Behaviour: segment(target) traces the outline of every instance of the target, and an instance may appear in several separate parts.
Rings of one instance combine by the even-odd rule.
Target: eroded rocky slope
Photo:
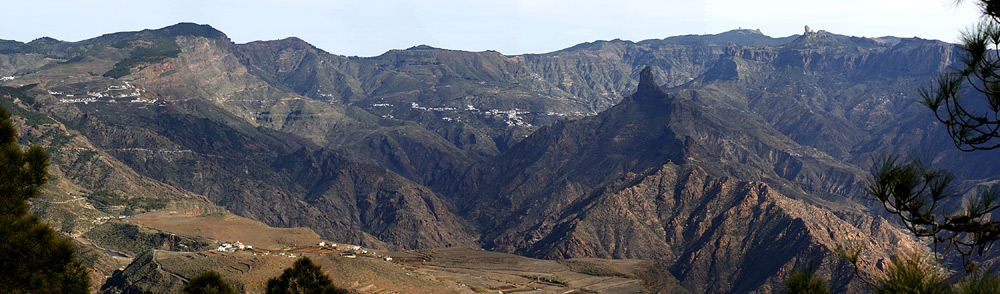
[[[3,81],[4,107],[15,108],[24,144],[43,144],[53,155],[53,185],[47,202],[37,202],[34,209],[69,233],[80,234],[93,226],[63,226],[71,218],[90,219],[114,212],[106,202],[123,203],[129,213],[168,208],[195,213],[225,210],[279,227],[310,227],[324,238],[379,248],[401,249],[461,245],[547,258],[589,257],[654,259],[690,292],[776,292],[787,273],[814,260],[823,264],[820,271],[840,292],[862,289],[831,250],[846,240],[862,240],[871,250],[868,273],[892,253],[920,246],[857,199],[864,196],[863,179],[871,157],[886,151],[927,151],[934,161],[957,170],[964,185],[996,180],[995,154],[953,152],[933,119],[915,101],[915,90],[955,61],[955,45],[919,39],[845,37],[821,31],[775,39],[750,30],[634,42],[618,40],[588,43],[547,54],[508,56],[495,52],[465,52],[419,46],[365,59],[329,54],[297,38],[237,44],[207,25],[180,24],[162,29],[117,33],[73,43],[43,38],[29,43],[0,42],[0,74],[13,76]],[[127,272],[114,279],[128,282]]]

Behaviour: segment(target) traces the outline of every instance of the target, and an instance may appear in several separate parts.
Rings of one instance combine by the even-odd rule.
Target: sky
[[[440,48],[471,51],[495,50],[508,55],[551,52],[585,42],[616,39],[636,41],[691,34],[715,34],[738,28],[757,29],[772,37],[782,37],[802,33],[804,26],[845,35],[875,37],[883,36],[916,37],[956,42],[959,32],[977,22],[979,13],[972,0],[959,4],[952,0],[849,0],[827,1],[795,0],[521,0],[495,1],[469,0],[224,0],[172,0],[168,1],[120,0],[0,0],[4,15],[0,20],[0,38],[25,42],[45,36],[67,41],[77,41],[115,32],[159,28],[182,22],[208,24],[225,33],[236,43],[298,37],[330,53],[351,56],[375,56],[392,49],[403,49],[422,44]]]

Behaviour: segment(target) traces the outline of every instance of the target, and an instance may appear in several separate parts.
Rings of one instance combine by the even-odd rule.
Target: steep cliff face
[[[998,171],[994,166],[982,165],[993,155],[980,153],[963,153],[953,149],[946,135],[928,110],[918,103],[917,89],[930,85],[937,75],[959,60],[956,45],[936,41],[913,38],[839,38],[827,33],[804,34],[787,45],[771,47],[751,47],[730,45],[713,68],[686,84],[670,90],[677,95],[718,107],[732,108],[756,116],[799,144],[817,149],[835,158],[860,167],[870,166],[872,157],[891,152],[903,154],[920,154],[967,179],[993,179]]]
[[[900,232],[890,228],[859,227],[842,220],[831,212],[785,197],[761,182],[746,182],[724,177],[716,177],[693,165],[668,164],[642,173],[633,173],[594,193],[571,214],[564,214],[505,237],[520,239],[541,236],[539,240],[511,240],[524,243],[535,242],[525,249],[529,254],[551,258],[565,258],[585,256],[611,258],[649,258],[663,261],[685,288],[696,293],[738,292],[743,293],[769,293],[781,288],[782,281],[790,272],[813,261],[820,265],[819,274],[838,287],[835,292],[853,292],[865,288],[847,270],[852,268],[833,251],[846,240],[872,240],[868,250],[879,258],[865,262],[873,263],[886,262],[885,258],[901,246],[915,248],[920,246]],[[872,219],[865,222],[886,222],[880,219]]]
[[[609,108],[617,103],[638,85],[638,74],[643,66],[655,66],[657,73],[667,86],[675,86],[694,78],[712,66],[720,52],[718,47],[652,43],[635,43],[627,41],[615,40],[582,44],[552,53],[521,56],[532,72],[536,73],[540,79],[552,84],[576,97],[596,112]]]

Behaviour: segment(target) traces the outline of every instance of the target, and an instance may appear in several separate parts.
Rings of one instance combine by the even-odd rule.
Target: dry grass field
[[[163,212],[139,215],[129,221],[171,232],[194,235],[224,241],[239,241],[255,247],[282,251],[238,251],[234,253],[223,253],[214,251],[193,253],[158,251],[156,259],[164,271],[188,278],[210,269],[220,272],[224,278],[246,293],[261,293],[268,279],[279,275],[299,257],[308,256],[325,271],[338,286],[353,289],[363,293],[500,293],[621,293],[649,293],[634,273],[654,266],[655,262],[644,260],[615,260],[593,259],[543,260],[470,248],[442,248],[411,250],[398,252],[379,251],[376,255],[393,257],[392,262],[369,254],[358,254],[355,258],[342,257],[339,253],[352,247],[344,244],[337,248],[314,246],[321,241],[318,235],[306,228],[271,228],[261,223],[230,214],[216,213],[197,216]]]
[[[505,293],[565,293],[569,292],[592,293],[648,293],[641,280],[634,278],[632,273],[655,265],[653,261],[636,260],[573,259],[567,260],[543,260],[502,253],[492,252],[469,248],[437,248],[406,251],[396,255],[405,259],[418,258],[429,260],[424,262],[408,262],[417,272],[431,276],[438,280],[462,284],[474,292],[496,292],[503,289]],[[555,283],[551,280],[557,280],[564,283]]]
[[[337,286],[358,290],[364,293],[468,293],[462,286],[452,283],[441,282],[432,277],[415,272],[397,264],[380,259],[367,257],[345,258],[335,254],[323,255],[307,254],[316,264],[320,265]],[[280,275],[284,269],[290,267],[300,255],[292,257],[274,254],[269,255],[240,252],[229,254],[180,253],[159,251],[157,261],[162,265],[162,269],[185,277],[191,277],[209,269],[217,271],[228,281],[243,292],[250,293],[262,293],[267,279]]]
[[[203,237],[223,241],[240,241],[245,244],[258,248],[277,249],[317,244],[322,240],[313,230],[306,228],[274,228],[253,220],[227,213],[214,213],[202,215],[188,215],[179,213],[161,212],[154,212],[134,217],[128,221],[166,231]]]

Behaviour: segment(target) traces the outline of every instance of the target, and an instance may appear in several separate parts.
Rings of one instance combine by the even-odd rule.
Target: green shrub
[[[830,291],[825,281],[815,275],[815,267],[811,264],[806,270],[794,271],[783,283],[788,294],[828,294]]]
[[[925,294],[942,293],[950,293],[950,284],[947,283],[947,277],[941,269],[925,260],[919,253],[911,253],[893,258],[889,266],[886,271],[886,275],[876,280],[876,289],[878,293],[921,293]]]
[[[308,257],[302,257],[295,262],[291,268],[287,268],[280,276],[269,279],[266,286],[266,293],[271,294],[289,294],[293,293],[312,294],[321,294],[348,293],[346,290],[335,287],[329,277],[323,272],[321,267],[314,264]]]
[[[224,280],[223,280],[221,275],[217,272],[209,270],[190,279],[182,291],[181,294],[234,294],[237,292]]]

